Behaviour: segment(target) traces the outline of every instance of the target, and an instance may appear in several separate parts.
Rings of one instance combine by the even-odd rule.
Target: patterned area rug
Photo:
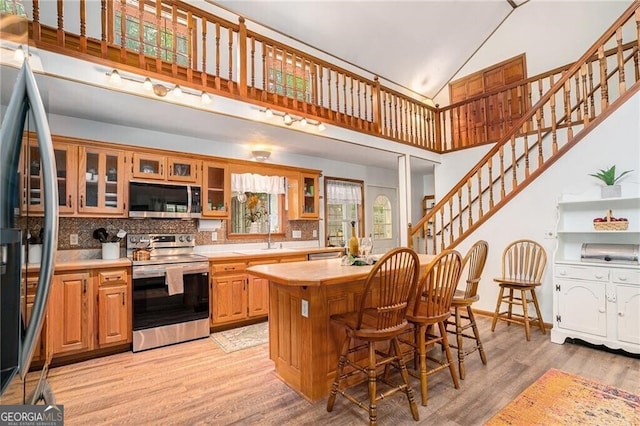
[[[550,369],[503,409],[487,422],[485,426],[504,425],[599,425],[640,425],[640,396],[632,394],[616,388],[575,375],[566,373],[555,369]]]
[[[254,324],[211,334],[212,340],[227,353],[233,352],[255,346],[268,343],[268,322],[262,322],[264,323]]]

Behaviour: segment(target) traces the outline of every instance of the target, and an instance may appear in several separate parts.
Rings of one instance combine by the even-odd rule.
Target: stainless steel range
[[[208,280],[209,264],[207,258],[194,253],[195,239],[192,234],[129,234],[127,240],[127,256],[132,259],[133,305],[133,348],[134,352],[209,336],[209,303]],[[134,253],[142,249],[148,249],[151,256],[146,260],[135,260]]]

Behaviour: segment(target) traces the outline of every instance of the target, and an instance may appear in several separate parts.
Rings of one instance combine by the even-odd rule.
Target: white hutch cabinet
[[[571,199],[565,196],[558,204],[557,245],[554,257],[554,315],[550,341],[563,344],[566,338],[576,338],[593,344],[602,345],[636,354],[640,353],[640,263],[581,261],[582,244],[640,244],[640,196],[600,199]],[[629,222],[628,230],[596,231],[593,226],[593,218],[604,217],[610,208],[614,217],[626,217]]]

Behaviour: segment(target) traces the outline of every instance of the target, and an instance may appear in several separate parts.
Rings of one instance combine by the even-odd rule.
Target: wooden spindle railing
[[[166,26],[174,34],[185,24],[188,48],[186,64],[178,61],[177,42],[172,44],[168,57],[163,57],[160,30],[156,35],[154,55],[145,51],[142,31],[136,38],[138,49],[127,43],[125,21],[120,26],[121,41],[115,44],[115,7],[126,10],[127,0],[73,1],[57,0],[55,4],[33,0],[31,36],[37,47],[88,60],[93,60],[116,68],[173,83],[299,114],[325,122],[394,141],[441,153],[496,141],[503,137],[530,108],[560,79],[567,66],[443,108],[428,106],[421,100],[385,86],[375,76],[371,79],[249,30],[243,18],[234,23],[180,0],[165,0],[130,3],[130,7],[138,7],[137,20],[153,22],[159,28]],[[601,47],[586,64],[586,68],[563,89],[569,95],[576,92],[575,86],[591,92],[599,75],[606,74],[607,61],[614,56],[617,70],[621,63],[638,63],[637,43],[625,41],[621,32],[613,38],[613,48]],[[285,78],[279,94],[269,79],[269,53],[277,52],[306,72],[301,87]],[[596,115],[596,99],[592,97],[575,116],[568,116],[564,122],[553,121],[554,133],[564,127],[571,133],[574,121],[581,122]],[[540,112],[540,120],[533,114],[527,127],[521,126],[519,131],[538,131],[540,125],[548,123],[547,116],[557,113],[554,108],[547,107]],[[65,11],[68,16],[79,16],[78,20],[65,29]],[[636,81],[639,72],[636,65],[630,72]],[[47,14],[40,13],[41,7],[46,7]],[[623,71],[622,81],[628,79]],[[606,96],[600,102],[608,103]],[[627,89],[619,86],[616,91]]]
[[[640,25],[640,2],[635,2],[578,61],[566,70],[563,74],[493,147],[427,214],[408,230],[409,246],[431,254],[454,246],[490,217],[600,123],[615,109],[640,90],[638,54],[638,29]],[[610,71],[604,53],[605,45],[617,44],[616,60]],[[588,69],[594,57],[598,58],[600,73],[589,73]],[[419,231],[429,225],[433,240],[422,238]],[[500,170],[498,176],[493,176],[493,165],[497,161]],[[631,34],[631,44],[624,44],[624,34]],[[483,209],[488,201],[491,209]]]

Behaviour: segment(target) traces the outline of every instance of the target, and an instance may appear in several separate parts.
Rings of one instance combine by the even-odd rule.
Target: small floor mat
[[[212,340],[227,353],[238,351],[247,348],[268,343],[268,322],[262,322],[264,323],[254,324],[211,334]]]

